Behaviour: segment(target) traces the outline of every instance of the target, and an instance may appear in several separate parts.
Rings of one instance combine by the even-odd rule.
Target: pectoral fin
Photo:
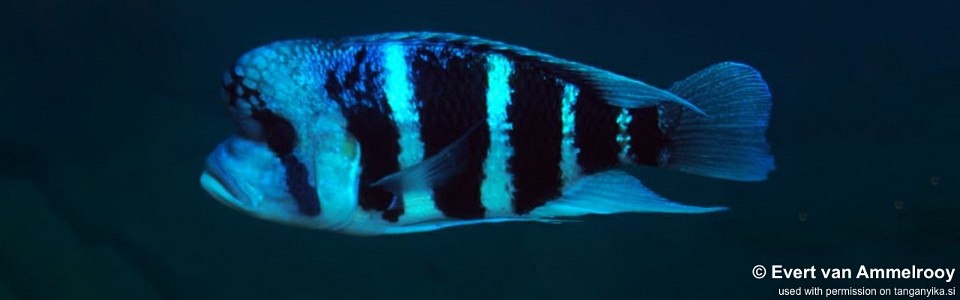
[[[414,191],[427,191],[443,184],[456,175],[463,171],[462,162],[466,154],[469,143],[469,139],[479,126],[475,125],[458,139],[431,157],[416,164],[394,173],[390,174],[371,184],[371,186],[382,188],[396,195]]]

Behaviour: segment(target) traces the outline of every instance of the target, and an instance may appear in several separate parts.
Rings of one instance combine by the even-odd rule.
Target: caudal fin
[[[741,181],[761,181],[766,179],[768,172],[774,169],[773,157],[765,137],[771,108],[771,96],[766,83],[755,69],[741,63],[723,62],[709,67],[673,84],[669,91],[695,105],[706,114],[701,114],[675,103],[665,102],[658,105],[661,112],[661,129],[670,142],[661,152],[659,166],[704,176]]]

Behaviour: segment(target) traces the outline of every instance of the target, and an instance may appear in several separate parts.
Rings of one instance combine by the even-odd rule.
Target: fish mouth
[[[248,195],[238,188],[237,184],[227,176],[222,167],[216,161],[213,157],[209,157],[207,162],[205,170],[201,173],[200,182],[205,191],[214,198],[230,207],[243,211],[250,209],[253,204]]]

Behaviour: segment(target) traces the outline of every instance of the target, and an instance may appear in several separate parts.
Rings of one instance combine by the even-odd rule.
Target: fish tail
[[[704,176],[741,181],[761,181],[766,179],[768,172],[774,169],[774,160],[765,137],[771,109],[771,96],[766,83],[755,69],[742,63],[724,62],[706,68],[672,85],[669,91],[702,109],[703,114],[685,108],[678,103],[664,102],[658,105],[661,117],[660,127],[669,143],[660,152],[658,164],[662,167]]]

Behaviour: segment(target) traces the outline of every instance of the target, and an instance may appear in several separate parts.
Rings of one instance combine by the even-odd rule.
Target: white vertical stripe
[[[561,115],[562,129],[561,152],[561,160],[560,165],[562,173],[562,178],[564,186],[572,180],[580,175],[580,168],[577,162],[577,156],[579,149],[575,147],[574,143],[575,129],[575,114],[573,110],[580,90],[574,84],[568,83],[564,83],[564,89],[561,101]]]
[[[513,71],[511,63],[507,58],[498,54],[491,54],[486,57],[488,87],[486,96],[487,118],[490,134],[490,144],[484,164],[484,179],[481,186],[481,203],[486,209],[488,217],[512,215],[512,197],[514,190],[512,175],[508,170],[508,161],[513,155],[514,151],[509,139],[509,134],[512,129],[512,125],[507,118],[507,109],[511,103],[511,88],[509,84],[509,78]]]
[[[383,47],[384,90],[388,104],[391,110],[391,117],[398,127],[400,152],[397,159],[402,170],[419,163],[424,159],[424,145],[420,137],[420,119],[419,112],[415,104],[413,84],[411,80],[409,64],[406,59],[406,50],[402,44],[388,44]],[[441,214],[435,207],[431,190],[405,192],[402,196],[404,203],[404,213],[400,219],[411,219],[428,218]]]
[[[384,52],[385,94],[392,113],[391,117],[395,121],[399,131],[400,139],[399,143],[401,150],[398,160],[402,169],[420,162],[423,158],[423,144],[419,137],[420,131],[419,113],[414,103],[414,96],[413,87],[409,75],[409,66],[405,59],[405,50],[403,45],[397,44],[385,45]]]
[[[619,156],[621,162],[628,163],[631,161],[629,157],[630,145],[631,137],[628,132],[628,126],[632,120],[632,116],[629,111],[630,110],[623,108],[621,111],[616,120],[618,125],[619,130],[616,138],[621,150]]]

